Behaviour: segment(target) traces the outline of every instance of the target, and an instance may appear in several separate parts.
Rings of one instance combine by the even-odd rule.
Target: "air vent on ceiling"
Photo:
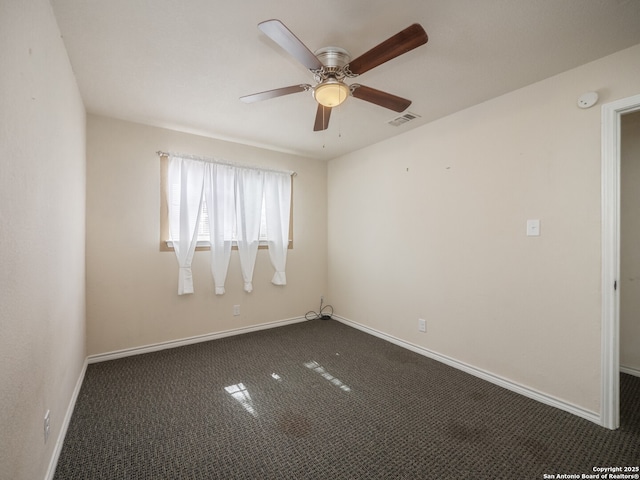
[[[406,123],[420,117],[420,116],[416,114],[411,112],[408,112],[404,114],[389,121],[388,124],[396,127]]]

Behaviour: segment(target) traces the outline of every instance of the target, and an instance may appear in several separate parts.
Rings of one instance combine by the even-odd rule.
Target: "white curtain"
[[[253,291],[252,281],[255,262],[258,249],[263,196],[264,172],[254,169],[236,168],[236,231],[238,248],[245,292]]]
[[[204,188],[208,214],[209,230],[211,250],[211,270],[214,281],[216,295],[221,295],[225,293],[225,284],[231,252],[235,219],[235,170],[232,166],[210,163],[205,163],[205,173]]]
[[[291,176],[286,174],[266,171],[264,175],[264,193],[268,251],[272,265],[276,270],[271,282],[276,285],[286,285],[286,278],[285,271],[289,238],[289,228],[291,197]]]
[[[197,233],[203,199],[205,163],[171,156],[169,160],[168,183],[168,190],[170,227],[170,233],[174,249],[179,265],[178,290],[179,295],[194,293],[191,265],[197,242]]]

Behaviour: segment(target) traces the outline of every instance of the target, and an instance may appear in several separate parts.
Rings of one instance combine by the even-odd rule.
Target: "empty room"
[[[338,2],[172,0],[0,0],[0,480],[176,479],[479,479],[640,478],[640,2],[633,0],[356,0]]]

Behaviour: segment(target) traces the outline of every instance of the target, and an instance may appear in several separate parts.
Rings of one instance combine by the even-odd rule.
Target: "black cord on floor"
[[[305,318],[308,320],[314,320],[319,319],[324,320],[328,320],[332,318],[331,316],[333,313],[333,308],[330,304],[323,307],[323,300],[321,297],[320,307],[318,312],[310,311],[305,314]]]

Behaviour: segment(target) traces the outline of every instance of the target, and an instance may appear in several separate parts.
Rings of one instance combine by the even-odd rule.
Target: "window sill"
[[[165,240],[160,242],[160,251],[174,251],[173,241],[169,240]],[[196,251],[211,251],[211,246],[209,241],[198,241],[196,245]],[[260,240],[258,249],[268,249],[268,245],[266,240]],[[236,250],[238,249],[236,240],[232,242],[232,250]],[[293,241],[289,239],[288,249],[293,249]]]

